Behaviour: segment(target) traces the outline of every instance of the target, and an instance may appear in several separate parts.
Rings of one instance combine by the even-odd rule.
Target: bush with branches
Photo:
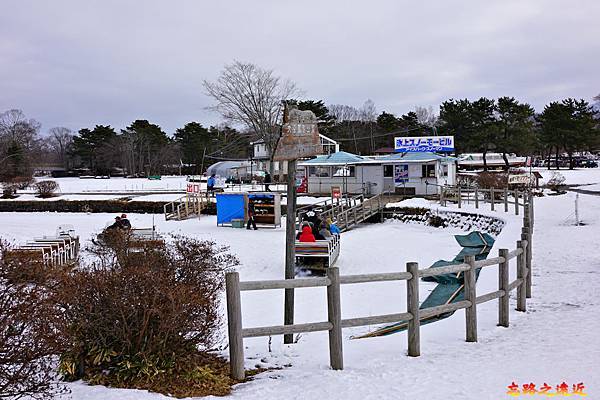
[[[64,310],[62,325],[58,328],[69,344],[61,356],[60,372],[67,380],[84,379],[91,383],[119,387],[135,387],[182,397],[212,394],[226,395],[233,383],[228,376],[228,366],[226,362],[209,351],[219,337],[221,324],[220,309],[225,270],[237,264],[237,259],[227,252],[228,248],[219,246],[212,242],[183,237],[173,237],[168,246],[155,241],[145,243],[136,241],[125,233],[115,231],[116,238],[104,238],[88,249],[95,257],[94,264],[72,271],[64,277],[57,301]]]
[[[58,182],[50,180],[45,181],[41,181],[34,183],[34,187],[39,198],[47,198],[54,197],[59,188]]]
[[[26,397],[32,399],[47,399],[66,390],[59,384],[55,369],[54,357],[60,347],[60,338],[54,328],[58,313],[53,302],[50,287],[42,282],[33,283],[22,279],[21,270],[35,270],[43,267],[41,263],[16,257],[9,257],[11,249],[0,241],[0,398],[20,399]]]
[[[549,180],[547,181],[546,186],[551,190],[557,193],[564,193],[564,190],[566,178],[561,174],[559,172],[553,171],[551,176]]]
[[[507,189],[508,185],[508,173],[499,173],[483,172],[478,174],[476,182],[478,187],[484,189],[489,189],[493,188],[498,190],[495,195],[495,199],[499,199],[503,196],[501,190]],[[486,192],[484,197],[488,198],[492,195]]]
[[[0,183],[2,187],[2,198],[9,199],[16,197],[17,190],[23,190],[29,187],[34,181],[32,177],[22,176],[24,177],[16,177],[3,179]]]

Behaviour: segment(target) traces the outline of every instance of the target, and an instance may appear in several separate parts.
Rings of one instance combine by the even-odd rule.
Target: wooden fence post
[[[457,191],[457,204],[458,208],[461,208],[462,204],[461,193],[461,188],[462,187],[458,186]]]
[[[531,298],[531,284],[532,286],[531,277],[532,273],[531,256],[531,248],[532,250],[531,241],[531,229],[528,227],[523,227],[522,240],[527,240],[527,245],[525,253],[526,278],[525,280],[526,286],[525,284],[526,292],[526,298]]]
[[[475,199],[475,208],[478,209],[479,207],[478,190],[476,186],[474,193]]]
[[[287,191],[286,221],[285,250],[285,268],[284,273],[285,279],[295,279],[295,248],[296,228],[297,206],[295,183],[295,175],[297,160],[288,160]],[[295,312],[294,311],[295,292],[293,288],[286,288],[284,291],[284,325],[293,325]],[[284,337],[284,344],[293,344],[293,334],[286,334]]]
[[[524,251],[519,255],[517,257],[517,278],[522,280],[520,285],[517,288],[517,311],[526,312],[526,303],[525,290],[526,282],[525,284],[526,256],[526,250],[523,246],[523,243],[520,239],[517,243],[517,248],[520,248]]]
[[[407,312],[411,314],[414,317],[408,321],[408,355],[412,357],[416,357],[420,355],[420,327],[419,304],[419,284],[418,263],[412,262],[406,263],[406,270],[411,273],[412,277],[407,282]]]
[[[244,354],[242,330],[241,300],[239,282],[239,272],[226,272],[226,295],[228,323],[229,348],[230,358],[230,373],[233,379],[242,380],[245,378],[244,363]]]
[[[477,342],[477,324],[476,301],[476,283],[475,276],[476,272],[475,265],[475,256],[465,256],[464,262],[470,265],[470,269],[464,272],[464,298],[470,302],[470,306],[465,309],[466,321],[466,342]]]
[[[508,198],[508,189],[504,189],[504,204],[505,212],[507,212],[509,211]]]
[[[494,211],[495,209],[495,198],[494,189],[492,186],[490,189],[490,195],[491,207],[491,211]]]
[[[444,203],[444,194],[445,188],[446,187],[442,186],[440,192],[440,206],[445,206]]]
[[[530,192],[528,195],[528,200],[529,208],[530,212],[529,213],[530,226],[533,230],[534,224],[534,197]]]
[[[498,326],[509,327],[509,295],[510,293],[508,289],[509,283],[509,270],[508,249],[499,249],[499,256],[504,258],[505,261],[499,264],[499,290],[504,290],[504,295],[499,298],[499,319]]]
[[[519,193],[517,189],[516,188],[514,192],[515,202],[515,215],[519,215]],[[525,198],[523,195],[523,203],[525,206]]]
[[[330,363],[332,369],[337,370],[343,370],[343,351],[341,317],[340,288],[339,268],[335,267],[331,267],[327,269],[327,276],[331,282],[327,287],[328,321],[333,325],[329,333],[329,341]]]

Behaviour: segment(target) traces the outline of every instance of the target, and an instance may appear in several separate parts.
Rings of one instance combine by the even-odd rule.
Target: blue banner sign
[[[408,169],[408,165],[406,164],[402,164],[400,165],[395,165],[394,174],[394,181],[396,185],[401,184],[408,182],[409,178]]]
[[[395,152],[454,152],[454,136],[423,136],[421,137],[395,137]]]

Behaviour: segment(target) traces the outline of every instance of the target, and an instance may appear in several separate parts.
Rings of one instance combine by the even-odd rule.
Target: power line
[[[347,138],[333,139],[339,142],[347,141],[351,141],[369,139],[379,137],[383,137],[387,136],[396,135],[400,133],[407,133],[411,131],[420,130],[424,128],[422,127],[415,127],[411,128],[408,128],[383,134],[381,134],[370,136],[366,136],[355,138]]]

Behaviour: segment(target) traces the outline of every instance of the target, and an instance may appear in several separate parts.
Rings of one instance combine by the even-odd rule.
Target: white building
[[[265,142],[262,139],[251,143],[253,152],[252,157],[252,173],[260,171],[265,171],[269,170],[270,156]],[[324,135],[319,134],[322,150],[321,154],[325,155],[334,153],[339,151],[339,144],[332,139]],[[287,174],[287,162],[282,162],[274,161],[273,164],[274,175],[278,175],[282,177]],[[248,167],[244,174],[250,176],[250,167]]]
[[[458,165],[461,170],[467,170],[482,169],[484,166],[483,153],[464,153],[458,156]],[[489,168],[504,168],[506,165],[502,153],[486,153],[486,163]],[[510,167],[521,167],[526,165],[527,157],[518,157],[514,154],[510,153],[507,156],[508,162]]]
[[[414,195],[429,195],[439,193],[440,185],[454,185],[456,178],[456,160],[450,157],[442,156],[432,153],[400,153],[383,156],[360,156],[342,151],[327,155],[323,155],[298,164],[303,168],[308,184],[308,194],[330,195],[332,187],[340,187],[343,193],[354,194],[377,194],[385,192]]]

